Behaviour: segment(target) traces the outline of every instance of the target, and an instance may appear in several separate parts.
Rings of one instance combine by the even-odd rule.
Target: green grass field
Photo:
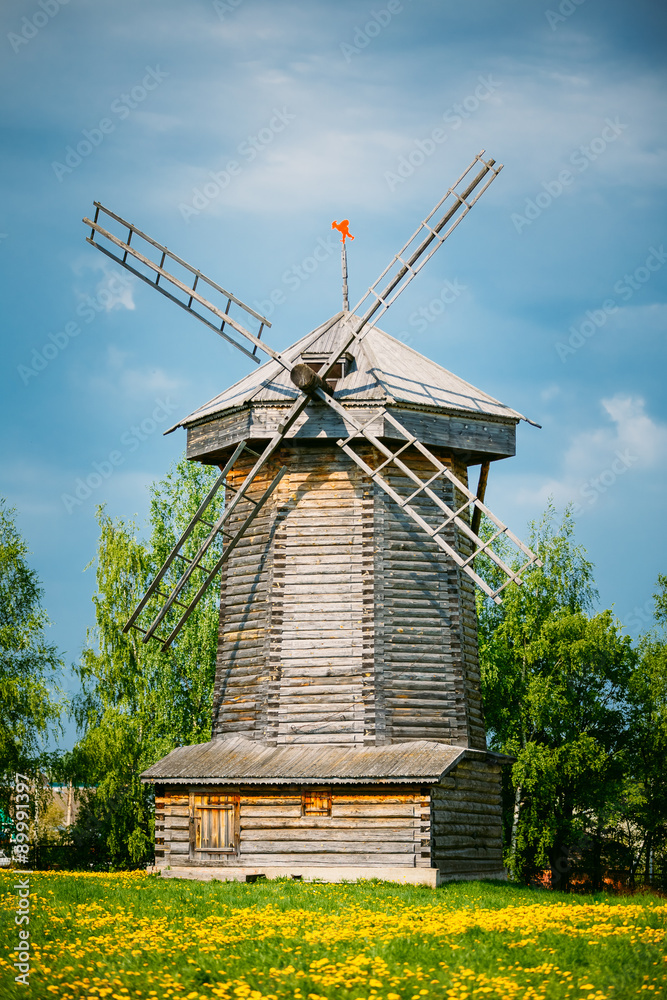
[[[249,884],[168,880],[142,874],[35,873],[30,878],[30,986],[15,983],[19,930],[28,926],[15,924],[17,872],[0,874],[2,934],[0,949],[0,997],[9,998],[171,998],[239,1000],[344,998],[348,1000],[408,1000],[493,998],[498,1000],[568,998],[622,998],[642,995],[667,996],[667,959],[664,946],[667,905],[656,897],[566,896],[497,883],[458,883],[435,889],[371,882],[349,885],[309,884],[282,880]]]

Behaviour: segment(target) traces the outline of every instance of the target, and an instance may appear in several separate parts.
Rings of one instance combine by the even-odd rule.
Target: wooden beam
[[[320,389],[328,395],[332,396],[333,392],[330,386],[308,365],[304,363],[295,364],[290,373],[290,378],[294,385],[301,390],[309,395]]]
[[[481,463],[479,479],[476,496],[482,503],[484,502],[490,463],[488,460]],[[477,535],[479,534],[480,523],[481,519],[481,511],[479,507],[475,506],[472,517],[471,526],[472,531]]]

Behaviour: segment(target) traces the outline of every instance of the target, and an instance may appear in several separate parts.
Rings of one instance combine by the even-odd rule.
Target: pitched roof
[[[472,751],[462,747],[427,741],[364,747],[299,744],[270,746],[238,736],[227,740],[216,740],[198,745],[178,748],[142,773],[141,778],[147,782],[186,783],[190,782],[213,783],[239,782],[244,783],[315,783],[325,781],[334,783],[385,782],[436,782],[465,755],[487,755],[482,751]]]
[[[515,421],[527,418],[379,329],[372,327],[360,343],[353,344],[348,353],[355,359],[348,374],[336,384],[336,399],[343,403],[396,403],[430,410],[439,409],[472,415],[502,417]],[[299,395],[287,372],[272,359],[230,387],[186,417],[175,426],[189,426],[250,404],[257,405],[289,404]],[[294,363],[305,351],[327,355],[336,350],[345,335],[345,324],[352,318],[350,313],[339,313],[281,353]]]

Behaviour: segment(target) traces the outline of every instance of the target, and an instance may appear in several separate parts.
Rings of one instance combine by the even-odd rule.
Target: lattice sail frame
[[[240,443],[123,630],[139,629],[145,643],[154,637],[167,649],[246,530],[287,470],[284,466],[257,500],[248,496],[251,485],[314,396],[336,411],[353,433],[336,444],[375,483],[496,603],[501,604],[500,592],[511,582],[521,586],[523,573],[532,566],[542,566],[540,560],[492,511],[384,406],[377,410],[362,425],[334,398],[320,386],[309,393],[301,392],[238,489],[192,558],[183,556],[183,547],[210,506],[247,443]],[[268,320],[144,233],[96,202],[94,219],[82,220],[92,229],[87,241],[196,317],[256,362],[258,348],[290,373],[297,363],[272,349],[261,337]],[[360,342],[469,212],[502,169],[493,159],[485,160],[481,150],[354,307],[338,352],[317,372],[323,381],[354,342]],[[474,559],[485,554],[508,578],[495,591],[474,571]],[[379,417],[390,424],[404,442],[395,452],[366,429]],[[518,570],[512,570],[491,546],[502,537],[507,539],[527,558]],[[380,472],[390,464],[416,487],[405,500]],[[385,458],[376,468],[371,467],[354,449],[351,442],[361,436]],[[432,487],[446,480],[466,499],[456,510],[448,505]],[[433,474],[425,481],[407,464],[409,448],[413,448],[433,466]],[[473,544],[471,554],[464,558],[443,535],[453,525]],[[233,536],[223,526],[238,503],[250,504],[250,511]],[[177,557],[189,563],[167,593],[158,588]],[[474,523],[483,513],[495,527],[489,540],[483,541],[466,520],[472,513]],[[125,241],[98,224],[101,211],[129,231]],[[223,538],[223,552],[213,567],[205,567],[201,561],[218,537]],[[197,568],[207,575],[187,604],[180,600]],[[134,235],[161,253],[159,265],[130,244]],[[146,629],[137,623],[151,601],[159,597],[164,601]],[[433,525],[411,503],[420,493],[432,503]],[[200,281],[227,301],[223,309],[204,297],[197,289]],[[255,335],[230,314],[232,305],[260,326]],[[189,286],[164,266],[168,259],[195,277]],[[183,613],[167,626],[170,634],[158,636],[156,630],[177,606]],[[227,326],[254,346],[252,353],[224,330]],[[94,239],[97,235],[122,253],[122,257]],[[127,262],[130,256],[148,271],[153,278]],[[204,313],[191,307],[195,300]],[[173,290],[159,284],[161,277]],[[176,293],[187,296],[187,304]],[[470,178],[475,167],[481,168]]]
[[[154,638],[161,643],[163,650],[167,649],[179,633],[189,616],[219,572],[252,522],[276,488],[288,469],[282,467],[265,490],[255,499],[250,496],[247,490],[242,493],[234,489],[226,482],[228,474],[244,451],[257,455],[243,440],[237,447],[173,548],[124,628],[125,633],[132,627],[142,633],[144,643]],[[233,532],[227,530],[225,524],[238,505],[244,505],[248,508],[239,527]],[[203,517],[215,509],[215,501],[221,489],[225,490],[225,502],[223,510],[213,523]],[[222,539],[222,550],[212,567],[203,562],[204,558],[216,551],[215,544]],[[177,559],[187,565],[182,574],[169,574],[170,568],[176,564]],[[206,536],[197,543],[194,531],[200,524],[209,529]],[[167,630],[167,635],[158,635],[157,630],[162,624]],[[195,577],[196,569],[205,575],[203,581]],[[194,540],[196,550],[190,551],[186,546]],[[148,615],[145,628],[138,622]],[[233,494],[228,501],[227,493]]]
[[[130,223],[106,208],[100,202],[94,202],[95,212],[92,220],[86,217],[82,220],[92,231],[86,241],[191,314],[256,363],[261,363],[257,353],[258,347],[273,356],[274,352],[260,340],[264,329],[272,327],[269,321],[224,288]],[[100,214],[116,222],[121,229],[127,229],[127,236],[124,240],[99,223]],[[231,312],[233,306],[246,322],[251,319],[258,328],[256,334],[249,330]],[[252,352],[224,330],[228,327],[255,346]],[[190,285],[166,268],[167,262],[173,270],[174,265],[183,272],[182,278],[189,278]],[[156,250],[160,256],[159,264],[148,255]],[[201,282],[210,298],[205,298],[198,289]],[[136,245],[137,239],[148,245],[140,251]],[[204,312],[198,312],[193,306],[195,301]],[[211,299],[215,296],[221,300],[218,306]],[[130,257],[135,263],[128,263]]]
[[[365,425],[357,425],[353,433],[337,444],[400,508],[404,510],[441,549],[496,603],[501,603],[500,593],[510,582],[522,585],[521,575],[532,565],[542,565],[537,556],[448,468],[424,445],[402,425],[394,415],[383,408],[374,413]],[[366,425],[375,422],[379,417],[390,423],[406,440],[395,452],[377,438],[366,431]],[[476,557],[483,554],[490,558],[507,576],[507,580],[494,590],[475,572],[473,564]],[[493,543],[502,536],[510,540],[528,559],[518,570],[512,570],[492,548]],[[386,458],[376,468],[372,468],[352,447],[351,442],[361,435]],[[405,500],[380,472],[391,464],[416,487]],[[423,479],[400,457],[412,447],[433,466],[434,472],[427,480]],[[444,533],[450,526],[456,526],[472,543],[472,553],[464,559],[445,539]],[[488,540],[483,541],[463,516],[467,513],[469,517],[476,509],[486,516],[496,529]],[[460,507],[453,509],[431,488],[444,480],[450,482],[466,499]],[[436,526],[431,525],[410,503],[420,494],[424,494],[432,503],[435,510],[430,513],[440,512]],[[348,423],[357,424],[347,415]]]

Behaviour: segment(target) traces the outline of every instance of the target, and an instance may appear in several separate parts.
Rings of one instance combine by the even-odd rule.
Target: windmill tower
[[[374,876],[435,884],[440,877],[501,877],[500,772],[503,759],[487,750],[480,692],[474,585],[494,600],[538,558],[482,503],[489,462],[513,455],[519,414],[391,337],[375,326],[381,316],[477,201],[502,168],[480,154],[473,161],[353,310],[345,309],[279,354],[261,338],[269,321],[131,225],[97,203],[88,241],[197,317],[256,361],[260,349],[270,361],[184,419],[188,458],[221,468],[220,475],[126,626],[168,649],[206,588],[221,576],[221,610],[211,742],[175,750],[143,773],[156,787],[156,862],[167,875],[245,879],[282,874],[335,880]],[[495,591],[475,571],[475,557],[484,553],[504,573],[504,584]],[[501,535],[525,555],[521,571],[512,571],[493,547]],[[211,504],[224,486],[225,511],[211,522]],[[486,542],[478,536],[481,513],[496,527]],[[468,485],[468,467],[482,467],[476,492]],[[100,224],[101,213],[124,230],[121,237]],[[206,525],[204,542],[193,546],[194,529]],[[343,235],[343,279],[347,282]]]

